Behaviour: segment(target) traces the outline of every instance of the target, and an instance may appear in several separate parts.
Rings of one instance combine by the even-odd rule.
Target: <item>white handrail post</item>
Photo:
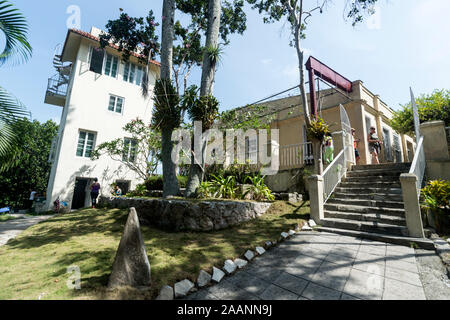
[[[312,219],[319,225],[324,218],[324,178],[319,175],[315,175],[308,177],[308,181],[310,198],[310,214]]]
[[[418,179],[416,175],[411,173],[405,173],[400,176],[400,180],[402,189],[405,211],[405,215],[409,236],[419,238],[425,238],[421,214],[419,199],[417,192],[417,183]]]

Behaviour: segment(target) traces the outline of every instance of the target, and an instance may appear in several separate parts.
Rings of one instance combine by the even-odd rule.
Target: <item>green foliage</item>
[[[322,142],[324,141],[326,136],[330,136],[332,134],[331,133],[328,126],[322,118],[318,118],[312,121],[311,122],[310,126],[308,129],[308,138],[312,140],[314,139],[319,141]]]
[[[207,56],[210,61],[212,69],[215,69],[218,63],[220,63],[222,57],[224,52],[223,48],[219,45],[215,46],[212,46],[208,47],[205,49],[206,53]]]
[[[444,209],[442,208],[450,209],[450,181],[440,180],[436,180],[434,181],[430,181],[425,188],[422,189],[422,197],[424,204],[428,207],[432,209]]]
[[[214,192],[213,186],[211,182],[207,181],[202,181],[204,182],[201,182],[199,187],[197,190],[197,197],[201,199],[211,198]]]
[[[211,182],[212,188],[212,197],[214,198],[225,199],[235,199],[236,197],[237,189],[235,177],[231,176],[226,177],[222,175],[218,175],[218,176],[213,175],[213,178]]]
[[[156,175],[150,177],[146,179],[145,183],[146,188],[148,191],[159,190],[163,190],[163,177],[160,175]],[[189,179],[185,176],[177,176],[178,181],[180,188],[185,188],[187,184],[187,179]]]
[[[444,121],[446,126],[450,126],[450,90],[446,90],[435,90],[432,94],[426,95],[422,95],[415,100],[418,107],[419,117],[421,123],[429,121],[441,120]],[[394,112],[394,115],[390,122],[393,129],[402,134],[410,134],[414,133],[414,125],[413,112],[411,103],[402,106],[402,110]]]
[[[125,196],[129,197],[143,197],[147,195],[147,189],[145,184],[140,184],[136,186],[136,189],[130,192]]]
[[[186,176],[179,176],[177,177],[180,188],[186,188],[188,180],[188,177]]]
[[[193,121],[201,121],[203,130],[207,130],[211,128],[215,121],[218,115],[219,111],[219,103],[215,97],[210,95],[208,96],[193,96],[192,93],[195,90],[196,86],[195,86],[188,90],[188,94],[187,99],[183,99],[183,107],[187,110],[189,118]]]
[[[223,165],[215,164],[210,166],[206,166],[205,171],[205,180],[212,180],[214,176],[222,176],[227,177],[231,176],[235,178],[236,183],[241,184],[245,184],[247,177],[256,174],[254,169],[252,165],[247,162],[247,163],[243,165],[235,163],[229,166],[225,170]]]
[[[58,125],[52,121],[48,121],[42,124],[37,121],[32,122],[27,119],[20,119],[10,125],[16,134],[16,139],[14,144],[14,148],[10,149],[6,157],[14,159],[13,165],[8,169],[0,174],[0,190],[2,190],[0,198],[0,207],[8,206],[15,207],[23,206],[25,201],[29,196],[29,189],[33,189],[42,195],[46,192],[49,176],[51,169],[51,163],[48,162],[52,142],[58,131]]]
[[[2,65],[12,58],[18,56],[19,60],[26,61],[32,56],[32,48],[27,39],[28,27],[27,21],[18,9],[14,8],[10,1],[0,0],[0,32],[2,32],[4,36],[4,45],[3,50],[0,54],[0,66]]]
[[[274,201],[275,199],[270,189],[266,186],[265,181],[265,177],[261,176],[260,172],[257,175],[253,176],[248,176],[246,180],[251,184],[250,186],[244,194],[243,196],[244,198],[248,195],[251,195],[252,200],[261,201],[267,200],[271,201]]]
[[[152,124],[155,129],[160,131],[167,130],[172,130],[180,126],[181,120],[181,113],[180,100],[176,89],[170,81],[160,79],[156,81],[154,92],[154,108],[153,113]]]
[[[218,121],[221,128],[228,129],[232,128],[245,130],[252,129],[270,129],[270,125],[274,117],[273,115],[267,115],[267,106],[263,105],[249,105],[245,107],[238,109],[234,109],[222,112],[219,117]]]
[[[147,64],[147,59],[149,58],[154,60],[160,49],[160,45],[158,41],[157,30],[158,23],[156,21],[152,10],[150,10],[146,18],[133,18],[125,13],[121,13],[119,19],[113,20],[109,20],[106,26],[106,33],[101,35],[100,36],[100,44],[102,48],[107,47],[111,42],[118,46],[119,52],[123,52],[123,60],[128,61],[132,53],[139,49],[142,55],[140,58],[141,63]]]
[[[156,173],[157,167],[161,157],[161,134],[151,126],[147,125],[140,119],[135,119],[125,125],[123,129],[129,136],[127,139],[121,138],[99,145],[92,153],[91,160],[97,160],[104,155],[108,156],[114,160],[122,163],[130,169],[138,174],[144,180]]]

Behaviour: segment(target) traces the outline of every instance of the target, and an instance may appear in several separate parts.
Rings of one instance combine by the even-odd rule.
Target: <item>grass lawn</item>
[[[16,217],[9,215],[5,214],[7,215],[0,215],[0,223],[3,222],[9,221],[11,220],[22,219],[22,217]]]
[[[73,213],[56,216],[29,229],[0,249],[0,299],[45,299],[147,299],[154,298],[164,284],[172,285],[176,282],[188,278],[194,282],[201,268],[211,272],[213,266],[222,267],[225,260],[240,257],[248,249],[252,249],[268,240],[278,240],[280,233],[302,224],[309,218],[309,207],[307,203],[296,205],[280,201],[274,203],[267,213],[262,217],[237,227],[209,233],[191,233],[187,232],[173,233],[166,232],[151,227],[141,226],[152,271],[152,289],[146,293],[130,290],[122,290],[110,292],[105,290],[111,270],[112,265],[127,217],[127,210],[112,209],[84,210]],[[76,265],[81,269],[81,290],[69,290],[65,284],[70,276],[67,272],[67,267]]]

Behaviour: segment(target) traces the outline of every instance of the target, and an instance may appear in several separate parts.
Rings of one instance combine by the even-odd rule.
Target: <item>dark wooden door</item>
[[[79,179],[77,178],[76,180],[73,198],[72,205],[72,209],[80,209],[85,207],[86,191],[88,180],[86,179]]]

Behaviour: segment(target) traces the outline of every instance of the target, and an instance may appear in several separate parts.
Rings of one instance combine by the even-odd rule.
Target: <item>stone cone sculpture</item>
[[[151,283],[151,269],[141,232],[137,213],[135,208],[130,208],[130,210],[125,229],[118,248],[113,266],[112,272],[109,279],[108,288],[111,289],[125,286],[138,288],[149,287]]]

